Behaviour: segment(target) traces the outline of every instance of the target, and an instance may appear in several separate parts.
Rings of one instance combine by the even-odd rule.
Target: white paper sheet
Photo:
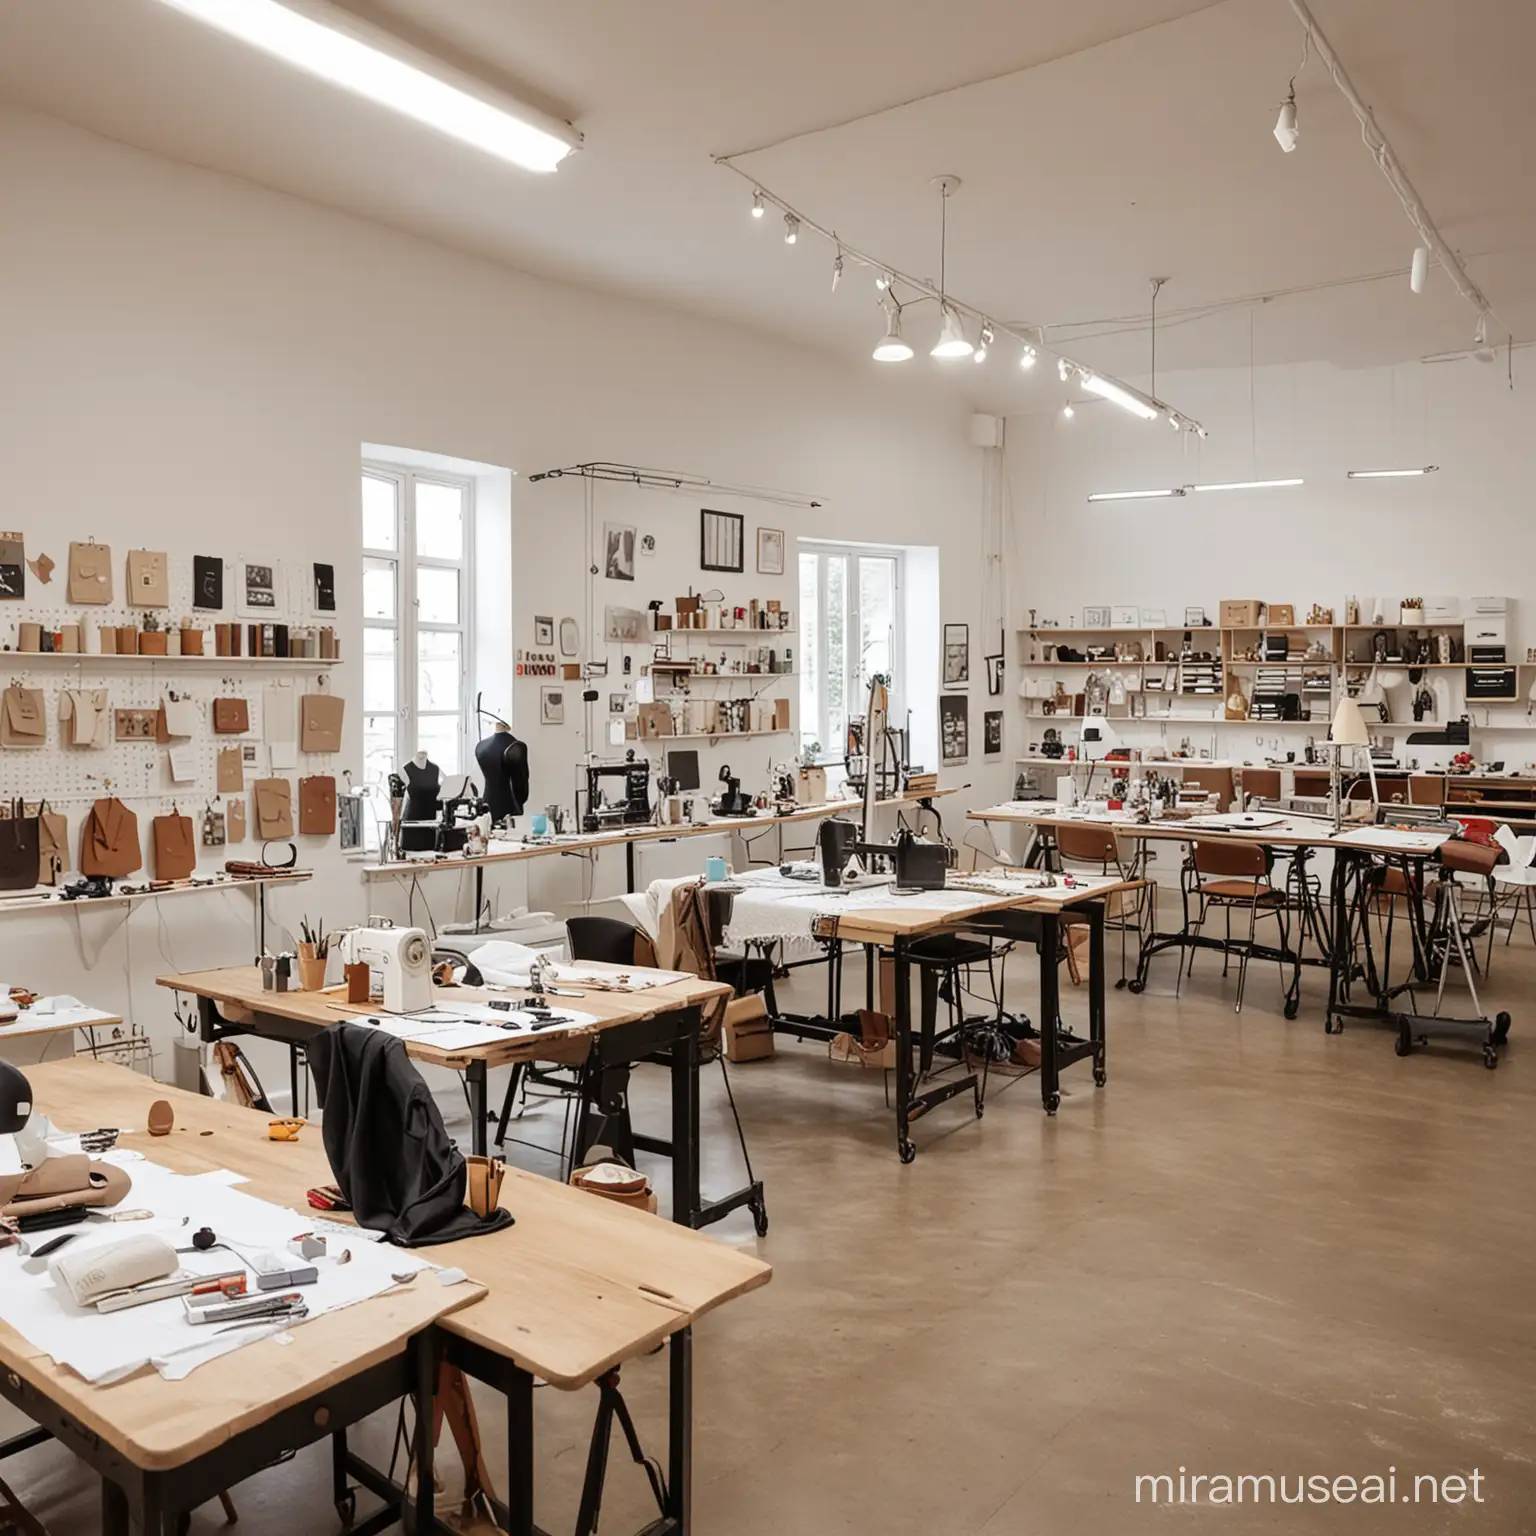
[[[273,1333],[303,1326],[289,1322],[219,1334],[187,1322],[180,1297],[110,1314],[76,1306],[46,1271],[29,1273],[15,1248],[0,1250],[0,1317],[37,1348],[95,1384],[112,1382],[151,1362],[165,1379],[180,1379],[201,1363]],[[311,1218],[205,1179],[183,1177],[147,1160],[133,1165],[129,1204],[154,1212],[152,1220],[133,1223],[131,1231],[110,1223],[84,1223],[69,1249],[78,1252],[132,1236],[156,1233],[179,1247],[190,1245],[189,1234],[205,1224],[240,1252],[284,1247],[290,1238],[314,1227]],[[382,1294],[396,1286],[391,1276],[434,1267],[410,1253],[361,1240],[350,1246],[351,1261],[342,1265],[332,1256],[318,1262],[318,1282],[301,1288],[311,1317]],[[240,1255],[216,1248],[206,1254],[181,1255],[185,1269],[205,1273],[237,1267]],[[345,1244],[331,1243],[333,1256]]]
[[[173,782],[180,784],[195,782],[198,777],[197,757],[195,749],[188,744],[170,747],[168,754],[170,771]]]

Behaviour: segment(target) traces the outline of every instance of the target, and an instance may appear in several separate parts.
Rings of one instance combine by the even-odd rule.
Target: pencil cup
[[[499,1206],[499,1196],[506,1166],[502,1160],[481,1156],[470,1156],[465,1159],[467,1170],[467,1204],[481,1218],[487,1217]]]
[[[320,991],[326,986],[327,961],[326,957],[307,956],[302,953],[303,948],[313,948],[313,946],[301,946],[301,952],[298,959],[298,967],[301,991]]]

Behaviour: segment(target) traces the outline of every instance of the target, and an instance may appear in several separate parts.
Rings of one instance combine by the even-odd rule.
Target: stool
[[[991,975],[992,947],[988,941],[964,938],[956,935],[937,935],[930,938],[917,940],[906,951],[907,957],[919,970],[920,992],[920,1073],[925,1074],[931,1070],[937,1035],[937,1013],[941,987],[947,983],[949,991],[948,999],[952,1032],[964,1025],[963,991],[960,976],[962,969],[971,965],[986,964]]]

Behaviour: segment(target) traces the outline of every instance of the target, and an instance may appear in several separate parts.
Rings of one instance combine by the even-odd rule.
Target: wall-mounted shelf
[[[690,740],[702,740],[717,741],[794,734],[789,728],[748,731],[726,731],[677,733],[640,739],[642,745],[659,747],[671,742]]]
[[[37,665],[138,668],[146,665],[191,670],[227,670],[244,668],[327,671],[343,665],[341,659],[293,658],[221,657],[208,655],[176,656],[106,653],[38,652],[0,651],[0,667],[29,667]]]
[[[728,628],[675,628],[668,630],[654,630],[647,632],[650,639],[677,637],[728,638],[744,642],[763,643],[769,637],[777,636],[797,640],[798,632],[794,628],[758,629],[743,626]]]

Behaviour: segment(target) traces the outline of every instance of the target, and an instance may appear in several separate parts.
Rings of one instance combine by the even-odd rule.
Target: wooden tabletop
[[[769,829],[775,826],[821,820],[835,815],[862,811],[861,800],[827,802],[782,813],[766,812],[754,817],[722,817],[710,821],[664,826],[650,824],[613,828],[593,833],[570,834],[546,843],[507,845],[480,855],[448,854],[430,858],[397,860],[363,866],[365,880],[419,873],[425,870],[460,869],[569,853],[576,854],[635,843]],[[956,788],[943,788],[921,793],[908,793],[876,801],[876,808],[897,807],[956,794]]]
[[[923,906],[920,901],[898,907],[840,908],[834,913],[837,937],[857,942],[888,944],[898,939],[910,939],[964,925],[981,915],[1016,910],[1057,914],[1070,907],[1139,888],[1145,881],[1083,876],[1072,886],[1057,885],[1020,893],[1002,895],[974,892],[974,901],[964,906]]]
[[[1050,827],[1081,826],[1108,828],[1118,837],[1136,841],[1227,841],[1256,843],[1264,846],[1325,849],[1339,847],[1361,849],[1365,843],[1351,840],[1364,831],[1373,834],[1369,851],[1423,855],[1427,852],[1417,840],[1425,834],[1413,828],[1405,828],[1402,841],[1394,845],[1386,835],[1395,830],[1389,826],[1346,822],[1342,833],[1335,834],[1330,820],[1285,817],[1265,827],[1204,826],[1178,819],[1161,819],[1140,824],[1127,812],[1090,815],[1075,813],[1053,802],[1016,802],[967,813],[970,820]]]
[[[423,1041],[406,1042],[410,1058],[460,1071],[477,1061],[493,1067],[540,1057],[553,1043],[733,995],[729,984],[691,977],[633,993],[599,991],[561,983],[562,990],[581,991],[581,997],[555,997],[554,1004],[596,1016],[597,1023],[568,1030],[545,1030],[534,1036],[508,1035],[506,1041],[449,1052]],[[380,1014],[378,1007],[347,1005],[344,985],[318,992],[262,990],[260,971],[253,965],[157,977],[158,986],[213,999],[231,1024],[249,1023],[258,1012],[319,1027]],[[514,988],[496,992],[470,987],[434,988],[434,1000],[446,1007],[497,1000],[516,1002],[529,994]],[[596,967],[634,974],[642,968]]]
[[[410,1338],[442,1315],[477,1301],[484,1291],[478,1283],[443,1288],[425,1274],[411,1285],[352,1307],[320,1315],[298,1326],[299,1348],[264,1339],[202,1365],[180,1382],[165,1382],[149,1367],[112,1386],[92,1386],[0,1322],[0,1367],[15,1372],[145,1471],[181,1466],[294,1403],[404,1351]],[[143,1125],[152,1099],[165,1098],[173,1104],[178,1129],[165,1139],[125,1133],[119,1143],[187,1175],[226,1167],[250,1176],[244,1192],[303,1211],[305,1189],[332,1178],[316,1132],[291,1145],[266,1140],[266,1116],[169,1088],[121,1066],[79,1058],[27,1068],[37,1110],[63,1129]],[[433,1252],[433,1262],[459,1263]]]
[[[75,1030],[102,1027],[115,1027],[125,1022],[121,1016],[92,1008],[79,1008],[52,1014],[37,1014],[34,1009],[21,1011],[16,1019],[9,1023],[0,1023],[0,1048],[8,1040],[67,1032]]]

